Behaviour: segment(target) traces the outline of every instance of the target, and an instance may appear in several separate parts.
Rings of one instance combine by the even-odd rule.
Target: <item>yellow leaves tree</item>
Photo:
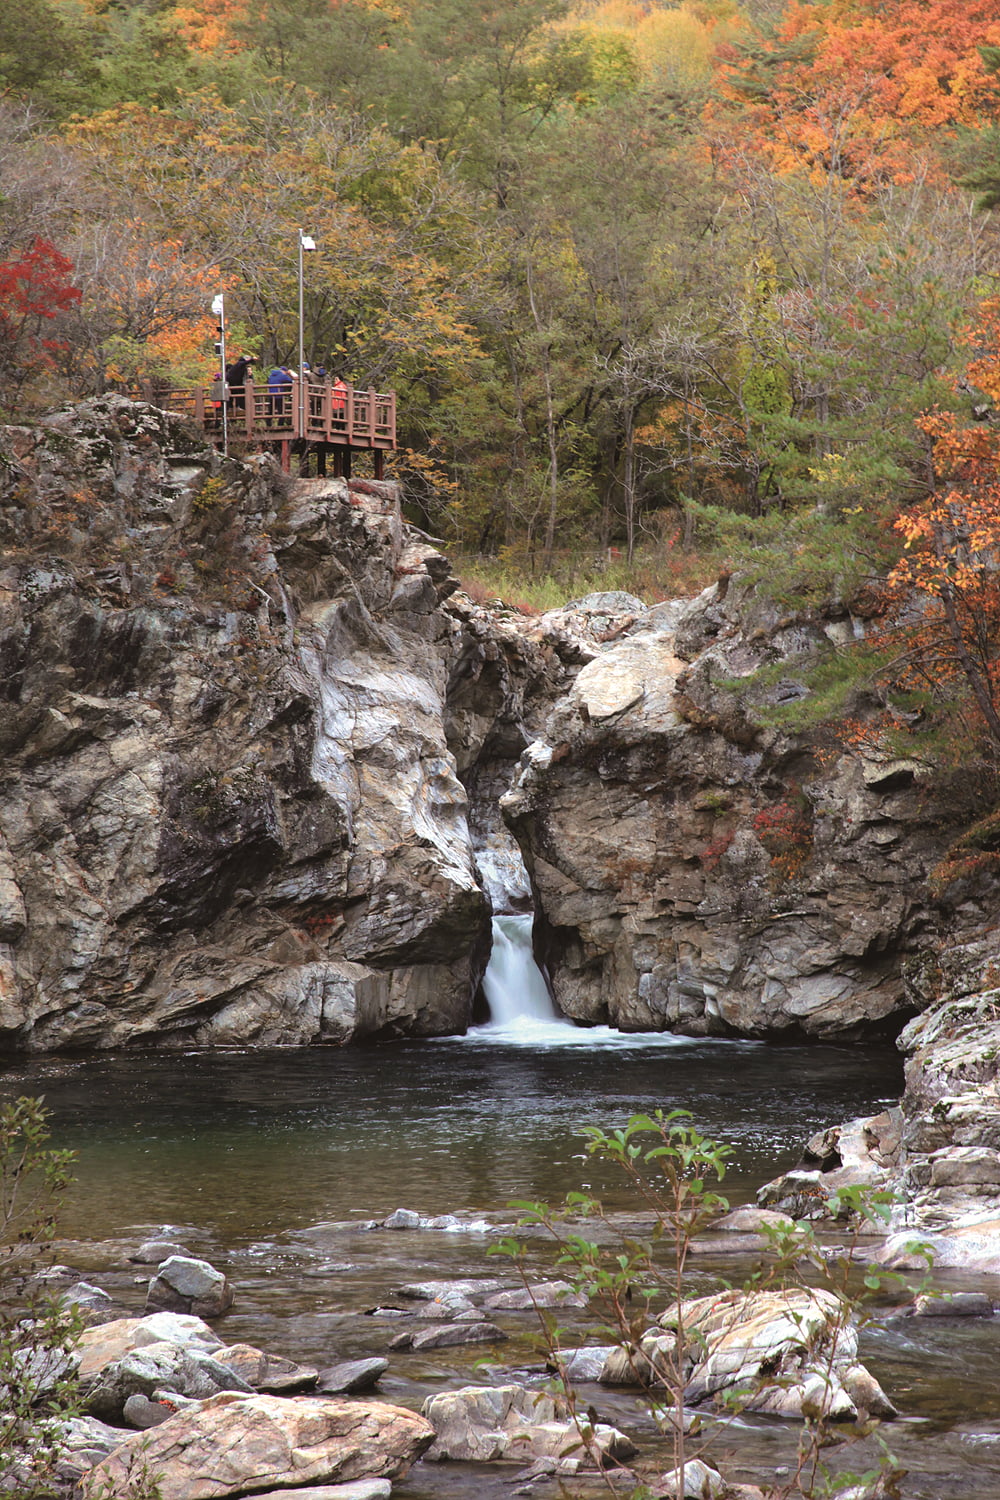
[[[304,293],[307,356],[316,364],[334,365],[356,384],[382,386],[430,379],[445,386],[479,353],[468,310],[483,289],[492,254],[472,206],[427,153],[395,143],[382,129],[362,127],[290,89],[255,99],[253,109],[231,108],[213,96],[197,96],[171,111],[127,106],[75,125],[70,133],[115,202],[140,207],[145,233],[138,259],[172,284],[169,302],[129,269],[116,279],[106,270],[118,319],[115,333],[142,340],[150,353],[186,360],[204,331],[203,312],[222,285],[232,288],[231,315],[242,318],[266,359],[294,359],[297,347],[297,234],[305,228],[319,247],[305,262]],[[171,336],[152,326],[137,330],[131,309],[167,309]],[[136,226],[128,218],[116,229],[119,244],[126,245]],[[144,247],[158,239],[166,247],[157,259]]]

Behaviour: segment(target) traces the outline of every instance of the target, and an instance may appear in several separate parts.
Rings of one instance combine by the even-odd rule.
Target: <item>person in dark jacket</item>
[[[230,390],[230,403],[233,410],[245,410],[245,387],[248,375],[252,375],[253,356],[244,354],[235,361],[227,366],[225,373],[226,383]]]

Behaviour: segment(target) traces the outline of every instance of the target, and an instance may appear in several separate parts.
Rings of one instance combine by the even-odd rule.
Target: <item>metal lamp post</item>
[[[316,250],[315,240],[300,229],[298,231],[298,392],[299,419],[298,424],[300,438],[304,441],[306,434],[305,411],[304,338],[304,278],[303,274],[304,252]]]
[[[224,294],[219,292],[213,300],[211,307],[212,311],[218,318],[219,342],[219,351],[221,363],[221,372],[223,451],[228,457],[228,438],[227,403],[228,391],[226,381],[226,335]]]

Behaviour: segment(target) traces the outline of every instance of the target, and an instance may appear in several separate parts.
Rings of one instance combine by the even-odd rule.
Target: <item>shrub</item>
[[[0,1106],[0,1491],[12,1491],[22,1500],[51,1495],[52,1478],[59,1455],[59,1435],[63,1421],[79,1409],[73,1350],[81,1328],[80,1317],[37,1277],[55,1234],[57,1204],[70,1183],[73,1152],[48,1149],[48,1114],[40,1100],[23,1097]]]
[[[649,1232],[621,1230],[622,1215],[605,1213],[599,1200],[585,1193],[571,1192],[560,1207],[541,1202],[514,1203],[521,1227],[546,1231],[555,1243],[559,1272],[605,1319],[595,1338],[616,1344],[639,1383],[647,1385],[646,1399],[660,1428],[670,1435],[675,1470],[704,1453],[712,1435],[710,1426],[689,1425],[684,1408],[687,1356],[702,1344],[698,1328],[684,1328],[685,1273],[693,1239],[729,1206],[710,1184],[723,1180],[730,1149],[698,1134],[686,1111],[634,1115],[622,1129],[583,1128],[587,1154],[618,1168],[635,1195],[635,1209],[653,1214]],[[764,1228],[762,1263],[744,1290],[798,1289],[836,1309],[831,1338],[816,1351],[826,1389],[833,1389],[836,1349],[849,1325],[874,1321],[876,1304],[904,1278],[873,1266],[858,1272],[858,1238],[874,1224],[888,1220],[892,1195],[856,1186],[837,1190],[825,1205],[831,1217],[852,1226],[847,1243],[832,1255],[818,1241],[808,1224]],[[842,1471],[833,1486],[820,1454],[874,1430],[870,1422],[853,1430],[832,1418],[822,1397],[804,1408],[798,1459],[789,1478],[769,1492],[769,1500],[818,1500],[849,1479]],[[578,1398],[565,1374],[564,1333],[550,1313],[538,1307],[546,1348],[585,1446],[593,1416]],[[879,1470],[852,1477],[869,1494],[876,1479],[885,1498],[898,1496],[899,1469],[882,1444]],[[656,1327],[669,1327],[675,1336],[639,1351],[643,1334],[651,1329],[651,1307],[665,1297],[671,1305],[669,1318],[661,1317]],[[508,1236],[490,1251],[513,1259],[528,1287],[527,1244]],[[731,1415],[762,1390],[759,1384],[751,1390],[731,1392],[725,1403]],[[781,1376],[763,1374],[764,1390],[784,1384]],[[613,1473],[604,1477],[613,1496],[619,1494]],[[632,1500],[650,1493],[641,1484]],[[912,1246],[930,1261],[926,1247]]]

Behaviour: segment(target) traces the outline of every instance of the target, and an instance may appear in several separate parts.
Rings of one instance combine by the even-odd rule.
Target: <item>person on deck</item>
[[[245,387],[248,377],[252,378],[252,367],[255,356],[244,354],[226,368],[225,375],[226,383],[230,391],[230,400],[232,409],[242,411],[246,408],[245,393]]]
[[[269,415],[280,417],[284,415],[286,398],[291,395],[292,385],[292,378],[290,369],[286,366],[275,366],[269,373],[268,380],[269,402]]]
[[[339,374],[331,386],[331,413],[333,423],[339,427],[346,428],[348,387]]]

